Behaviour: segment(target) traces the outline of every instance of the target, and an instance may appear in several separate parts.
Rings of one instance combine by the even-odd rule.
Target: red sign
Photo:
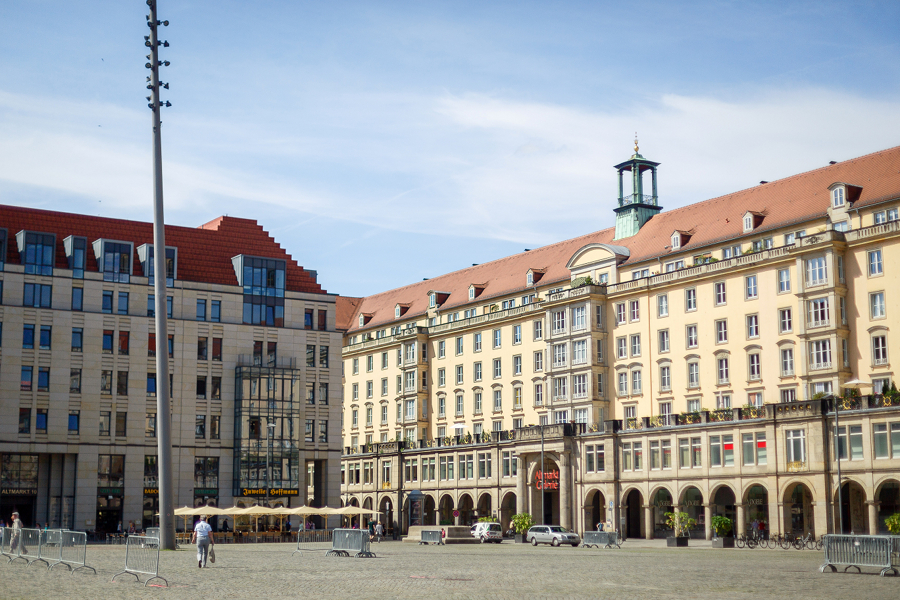
[[[453,514],[454,517],[459,517],[460,514],[458,510],[454,510],[452,514]]]
[[[535,474],[535,488],[541,490],[559,490],[559,470],[549,471],[542,471],[538,470]]]

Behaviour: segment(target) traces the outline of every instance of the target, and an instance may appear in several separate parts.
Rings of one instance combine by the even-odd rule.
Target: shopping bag
[[[216,560],[214,547],[211,546],[209,552],[209,562],[214,563],[215,563],[215,559]]]

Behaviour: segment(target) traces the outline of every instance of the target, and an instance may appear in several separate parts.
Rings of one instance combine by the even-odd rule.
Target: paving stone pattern
[[[708,547],[666,549],[663,540],[626,542],[621,550],[538,547],[506,541],[501,545],[429,546],[392,542],[371,545],[377,559],[325,557],[326,544],[291,557],[295,545],[279,544],[216,545],[217,563],[198,570],[194,549],[160,553],[160,574],[168,579],[171,588],[143,587],[126,574],[111,582],[124,563],[125,546],[89,546],[88,564],[98,569],[98,574],[72,573],[58,567],[49,573],[45,566],[0,562],[0,599],[55,599],[170,598],[174,599],[291,598],[341,599],[384,598],[498,599],[549,598],[673,598],[684,599],[763,598],[856,598],[896,600],[900,595],[900,578],[880,577],[872,570],[861,574],[819,574],[823,553],[809,550],[714,550]]]

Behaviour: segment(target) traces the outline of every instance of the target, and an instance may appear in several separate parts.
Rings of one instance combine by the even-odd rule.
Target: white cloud
[[[738,100],[666,95],[623,112],[523,102],[482,94],[427,96],[345,96],[319,114],[262,117],[242,123],[218,114],[171,114],[175,133],[164,132],[167,214],[183,214],[197,224],[224,212],[258,219],[274,228],[313,215],[329,216],[391,230],[546,243],[611,225],[617,187],[613,165],[628,158],[635,129],[640,133],[643,156],[661,162],[659,191],[662,205],[671,208],[827,164],[895,145],[900,137],[900,104],[820,89],[799,89],[786,92],[769,89]],[[17,201],[3,181],[104,201],[104,208],[124,212],[147,203],[150,187],[150,113],[85,102],[30,97],[0,92],[3,134],[0,138],[0,185],[6,202]],[[216,136],[217,129],[228,132],[205,144],[203,136]],[[307,137],[297,134],[305,128],[316,131]]]

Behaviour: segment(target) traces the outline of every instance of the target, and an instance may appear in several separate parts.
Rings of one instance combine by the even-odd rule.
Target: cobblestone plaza
[[[806,550],[712,550],[708,542],[692,541],[697,546],[686,549],[666,549],[663,540],[625,542],[621,550],[538,547],[523,544],[426,546],[393,542],[372,545],[377,559],[325,557],[326,544],[292,557],[293,544],[217,545],[217,563],[202,571],[197,569],[193,547],[161,554],[159,574],[169,580],[170,588],[143,587],[130,576],[120,576],[113,584],[110,580],[124,565],[125,546],[89,546],[87,563],[98,568],[98,575],[78,573],[72,575],[58,568],[50,572],[39,564],[27,567],[21,562],[0,565],[0,597],[9,599],[86,598],[427,598],[614,598],[781,598],[798,596],[809,599],[830,598],[898,598],[900,581],[871,571],[860,574],[819,574],[824,553]]]

